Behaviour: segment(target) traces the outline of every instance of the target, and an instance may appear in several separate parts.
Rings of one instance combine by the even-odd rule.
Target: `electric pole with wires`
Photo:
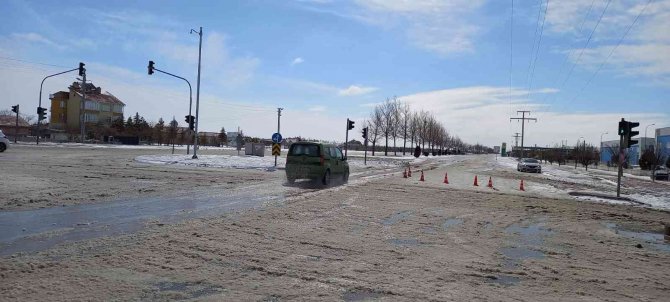
[[[510,123],[512,119],[513,120],[521,120],[522,124],[521,143],[521,149],[520,158],[523,158],[524,152],[524,146],[525,126],[525,122],[531,120],[537,122],[537,118],[532,118],[526,117],[526,112],[529,116],[530,115],[530,111],[522,110],[517,111],[517,116],[519,114],[518,113],[522,113],[522,117],[520,118],[510,118]]]

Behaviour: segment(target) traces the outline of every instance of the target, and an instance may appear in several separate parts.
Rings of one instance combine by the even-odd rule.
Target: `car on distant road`
[[[651,177],[652,178],[656,180],[670,180],[670,171],[666,167],[658,165],[652,172]]]
[[[518,162],[517,167],[517,171],[522,172],[530,172],[541,173],[541,165],[539,161],[535,159],[531,158],[523,158]]]
[[[308,142],[298,142],[292,144],[289,148],[285,167],[287,180],[290,185],[298,179],[307,179],[318,180],[325,186],[330,185],[331,181],[334,177],[339,177],[343,182],[347,182],[349,177],[349,167],[347,159],[339,148],[334,146],[320,143]]]
[[[9,141],[0,129],[0,152],[4,152],[9,146],[10,142]]]

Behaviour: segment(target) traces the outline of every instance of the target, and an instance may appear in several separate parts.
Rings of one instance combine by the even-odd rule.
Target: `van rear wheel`
[[[326,170],[326,171],[322,179],[322,183],[325,187],[326,186],[330,185],[331,179],[331,175],[330,170]]]
[[[4,152],[6,149],[6,145],[4,143],[0,143],[0,152]]]

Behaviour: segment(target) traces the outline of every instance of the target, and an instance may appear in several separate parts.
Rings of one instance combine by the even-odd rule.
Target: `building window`
[[[65,101],[60,101],[60,108],[65,108]]]
[[[84,116],[84,121],[87,122],[96,122],[98,121],[98,117],[97,114],[85,113]]]
[[[92,101],[86,101],[85,104],[85,109],[90,110],[99,110],[99,103]]]

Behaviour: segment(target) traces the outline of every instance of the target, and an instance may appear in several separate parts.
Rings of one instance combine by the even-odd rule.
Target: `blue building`
[[[664,155],[667,161],[667,157],[670,156],[670,127],[666,127],[664,128],[660,128],[656,129],[655,134],[655,147],[659,152],[659,153]]]

